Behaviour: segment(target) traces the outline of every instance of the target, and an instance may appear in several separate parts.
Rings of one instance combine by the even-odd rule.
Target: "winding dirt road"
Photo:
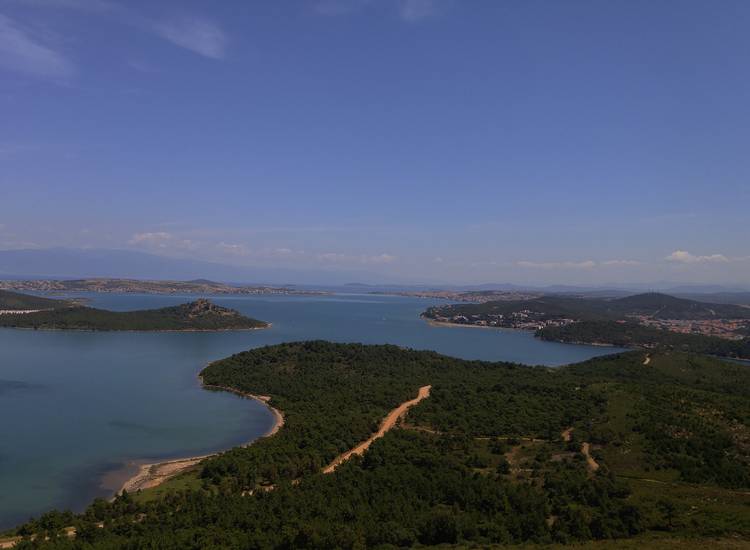
[[[382,422],[378,431],[365,441],[334,459],[328,466],[323,469],[323,473],[331,473],[340,465],[355,455],[362,455],[370,446],[374,441],[382,437],[395,426],[400,417],[405,416],[409,409],[430,395],[431,385],[420,387],[417,397],[403,403],[389,413]]]

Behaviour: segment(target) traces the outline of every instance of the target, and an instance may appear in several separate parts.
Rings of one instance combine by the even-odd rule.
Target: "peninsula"
[[[750,308],[743,305],[706,303],[658,293],[648,293],[615,299],[587,298],[571,296],[551,295],[527,300],[509,301],[493,301],[476,304],[458,304],[430,307],[421,316],[433,323],[453,325],[521,329],[534,331],[542,339],[569,343],[602,344],[627,347],[660,347],[729,357],[750,358]]]
[[[76,305],[68,305],[64,302],[57,303],[53,308],[34,311],[12,312],[0,312],[0,327],[14,328],[56,330],[129,331],[204,331],[243,330],[267,328],[269,323],[244,316],[238,311],[216,305],[206,299],[201,298],[193,302],[159,309],[130,311],[112,311]]]
[[[321,548],[446,546],[489,547],[612,540],[606,547],[680,548],[739,547],[750,539],[750,456],[748,422],[750,415],[750,371],[747,367],[711,358],[672,352],[628,352],[555,369],[459,359],[392,346],[370,346],[316,341],[285,344],[250,350],[210,364],[201,374],[206,386],[221,386],[236,392],[273,396],[273,405],[284,411],[285,427],[273,436],[193,463],[181,474],[139,494],[123,493],[112,502],[96,501],[82,514],[52,511],[7,533],[7,541],[47,548],[165,547],[182,548]],[[182,463],[142,471],[156,483]],[[359,456],[362,441],[372,444]]]

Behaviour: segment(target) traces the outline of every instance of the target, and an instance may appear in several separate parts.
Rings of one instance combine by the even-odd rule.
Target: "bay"
[[[9,527],[53,508],[81,510],[95,497],[110,497],[122,478],[124,464],[209,453],[251,441],[266,433],[274,419],[262,404],[227,393],[201,389],[196,375],[208,362],[254,347],[299,340],[322,339],[339,342],[388,343],[419,349],[428,349],[456,357],[555,366],[586,360],[594,356],[621,351],[617,349],[542,342],[526,331],[429,326],[418,315],[437,300],[355,294],[322,296],[211,296],[213,302],[272,323],[272,328],[261,331],[165,333],[35,331],[0,329],[0,528]],[[156,308],[192,301],[194,296],[87,294],[91,306],[117,310]]]

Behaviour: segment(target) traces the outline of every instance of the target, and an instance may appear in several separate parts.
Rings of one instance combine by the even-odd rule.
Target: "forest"
[[[270,404],[284,412],[286,425],[274,436],[220,454],[154,491],[122,495],[110,503],[99,499],[80,515],[56,510],[20,526],[9,534],[25,537],[17,548],[387,548],[438,545],[478,546],[634,539],[647,546],[675,540],[750,540],[750,371],[743,365],[671,351],[630,352],[556,369],[458,359],[386,345],[337,344],[318,341],[278,345],[252,350],[212,363],[202,373],[204,383],[271,396]],[[433,392],[361,457],[353,458],[328,475],[320,470],[336,456],[369,436],[389,410],[410,399],[427,383]]]
[[[218,306],[203,298],[190,303],[157,309],[132,311],[112,311],[77,305],[21,314],[0,314],[0,327],[53,330],[142,331],[234,330],[240,330],[266,327],[268,323],[247,317],[234,310]]]

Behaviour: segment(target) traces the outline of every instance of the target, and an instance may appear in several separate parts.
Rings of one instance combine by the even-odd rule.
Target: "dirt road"
[[[403,403],[389,413],[382,422],[378,431],[365,441],[334,459],[327,467],[323,469],[323,473],[331,473],[341,464],[350,458],[355,455],[362,455],[370,446],[374,441],[382,437],[391,429],[395,426],[399,418],[405,416],[409,409],[430,395],[431,384],[420,388],[417,397]]]

